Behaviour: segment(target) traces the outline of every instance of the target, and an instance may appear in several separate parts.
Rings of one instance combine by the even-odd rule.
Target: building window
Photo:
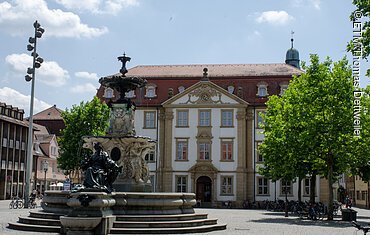
[[[148,98],[153,98],[157,96],[156,93],[156,85],[152,84],[148,85],[146,87],[146,92],[145,97]]]
[[[233,127],[233,110],[221,110],[221,127]]]
[[[228,92],[231,94],[233,94],[233,93],[235,89],[235,87],[231,85],[227,87]]]
[[[135,98],[136,97],[135,94],[135,90],[131,90],[127,92],[126,91],[125,96],[127,98]]]
[[[187,176],[176,176],[176,192],[187,192]]]
[[[199,154],[199,160],[210,160],[210,143],[206,142],[202,142],[198,144]]]
[[[199,126],[211,126],[211,111],[209,110],[200,110],[199,113]]]
[[[14,142],[11,138],[9,142],[9,147],[12,148],[14,147]]]
[[[292,182],[290,181],[281,180],[281,195],[286,195],[284,194],[291,195],[293,194],[292,189]]]
[[[258,176],[257,185],[257,194],[260,195],[268,195],[269,193],[269,180],[267,178],[259,177]]]
[[[16,141],[15,148],[18,149],[20,148],[20,142],[18,141]]]
[[[21,145],[21,150],[23,150],[24,152],[25,148],[25,142],[22,142]]]
[[[156,113],[152,111],[144,111],[144,119],[145,117],[144,124],[144,128],[151,129],[155,128],[155,115]]]
[[[232,195],[233,193],[233,177],[231,176],[221,176],[221,195]]]
[[[21,169],[19,170],[24,171],[24,163],[21,163]]]
[[[154,162],[155,162],[155,153],[154,151],[150,151],[149,153],[145,155],[145,160],[147,163]]]
[[[255,94],[259,97],[264,97],[268,96],[268,92],[267,87],[268,87],[267,83],[263,82],[261,82],[257,84],[257,94]]]
[[[278,95],[283,95],[285,91],[288,87],[288,84],[286,83],[282,83],[278,85],[280,85],[280,94]]]
[[[1,162],[1,169],[6,169],[6,162],[7,161],[3,160]]]
[[[262,142],[256,142],[256,158],[257,162],[264,162],[264,159],[261,153],[260,152],[260,144],[261,146]]]
[[[264,118],[265,113],[266,115],[266,111],[256,111],[256,117],[257,115],[256,119],[257,119],[256,127],[260,129],[264,127],[265,123]]]
[[[14,166],[14,170],[18,170],[18,162],[15,162]]]
[[[55,146],[51,146],[51,155],[55,156],[56,154],[56,147]]]
[[[186,139],[177,139],[176,142],[176,160],[182,161],[183,160],[188,160],[188,140]]]
[[[185,90],[185,87],[183,86],[179,86],[178,88],[178,92],[181,93]]]
[[[2,145],[3,147],[7,147],[7,138],[3,138]]]
[[[188,110],[177,110],[177,127],[189,127],[188,118],[189,114]]]
[[[365,191],[361,191],[361,200],[366,200],[366,196],[367,192]]]
[[[233,140],[229,139],[222,139],[221,142],[221,161],[232,161],[233,159]]]
[[[103,97],[106,98],[108,98],[109,99],[114,97],[114,91],[113,89],[108,87],[109,88],[105,88]]]
[[[8,169],[12,169],[13,165],[13,162],[12,161],[8,161]]]
[[[304,181],[304,185],[303,183],[304,189],[304,195],[310,195],[310,182],[311,182],[309,178],[305,178]]]

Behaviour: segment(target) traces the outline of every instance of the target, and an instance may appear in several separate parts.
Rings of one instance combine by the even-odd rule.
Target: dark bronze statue
[[[109,158],[107,152],[103,151],[102,147],[99,143],[94,144],[95,153],[91,156],[84,159],[81,164],[82,169],[84,172],[85,178],[83,184],[85,188],[90,188],[100,190],[105,192],[110,193],[114,190],[112,185],[121,171],[123,167],[119,167],[113,160]]]

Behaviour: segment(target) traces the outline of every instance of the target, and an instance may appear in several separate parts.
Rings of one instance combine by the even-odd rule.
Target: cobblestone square
[[[217,218],[220,223],[227,223],[227,230],[211,232],[201,234],[209,234],[216,235],[220,234],[235,235],[253,234],[264,235],[294,235],[298,234],[307,235],[324,235],[331,234],[336,235],[359,234],[363,234],[362,231],[358,231],[352,226],[350,222],[345,221],[341,221],[341,215],[336,216],[334,221],[318,220],[319,221],[303,220],[295,216],[284,217],[284,212],[274,212],[263,210],[226,209],[212,209],[196,208],[196,213],[208,213],[210,218]],[[16,222],[19,216],[28,216],[29,209],[9,209],[10,200],[0,201],[0,222],[1,226],[0,230],[0,234],[23,234],[27,235],[42,234],[46,235],[51,233],[44,233],[17,231],[8,229],[7,226],[8,222]],[[370,222],[370,211],[365,209],[354,208],[357,212],[357,220],[360,224],[365,225]],[[32,210],[39,210],[42,208],[39,207]]]

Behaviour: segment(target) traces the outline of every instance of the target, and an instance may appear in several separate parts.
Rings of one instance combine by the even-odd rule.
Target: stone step
[[[60,226],[50,226],[40,225],[22,224],[17,222],[15,223],[10,223],[12,222],[8,223],[8,228],[16,230],[27,231],[39,232],[54,233],[60,233],[61,229]]]
[[[175,215],[116,215],[116,221],[137,221],[135,222],[141,221],[145,222],[156,221],[175,221],[192,220],[203,219],[207,219],[208,214],[177,214]]]
[[[43,211],[30,211],[30,213],[29,217],[36,218],[50,219],[59,220],[60,218],[60,216],[64,216],[64,214],[60,214],[47,212]]]
[[[23,217],[19,217],[18,223],[27,224],[39,225],[54,226],[61,226],[61,224],[60,220],[48,219],[41,218]]]
[[[193,227],[205,225],[212,225],[217,224],[217,219],[202,219],[198,220],[177,221],[162,221],[148,222],[136,221],[138,222],[130,221],[129,222],[123,221],[118,221],[114,222],[113,227],[116,228],[167,228],[188,227]]]
[[[193,227],[189,227],[167,228],[113,228],[110,230],[110,234],[172,234],[193,233],[201,233],[214,231],[219,230],[225,230],[226,228],[226,224],[219,224],[215,225],[205,225]]]

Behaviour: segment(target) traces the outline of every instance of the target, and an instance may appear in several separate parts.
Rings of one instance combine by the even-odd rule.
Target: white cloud
[[[77,85],[74,87],[70,88],[70,91],[73,93],[91,93],[92,95],[92,96],[96,94],[97,88],[97,87],[90,83],[88,83],[81,85]]]
[[[140,4],[139,3],[138,0],[87,0],[83,1],[69,0],[56,0],[56,2],[64,6],[65,8],[73,10],[76,9],[80,11],[87,11],[98,14],[116,14],[122,10],[124,8],[132,6],[136,6]]]
[[[107,27],[97,28],[91,27],[86,24],[82,23],[79,16],[71,12],[65,12],[59,9],[49,9],[45,0],[15,0],[10,3],[7,1],[0,3],[0,30],[8,33],[14,36],[24,35],[29,32],[35,19],[37,19],[45,30],[45,37],[51,36],[60,37],[74,37],[78,38],[83,37],[97,37],[108,32]]]
[[[286,11],[267,11],[260,13],[256,20],[259,23],[269,23],[275,25],[284,25],[288,23],[290,21],[294,19],[293,17],[289,15]]]
[[[57,62],[53,61],[44,61],[40,68],[36,69],[36,79],[42,83],[54,87],[59,87],[64,85],[69,77],[68,71],[65,70],[59,66]],[[13,54],[6,56],[5,60],[6,62],[14,72],[21,74],[19,75],[25,76],[27,71],[27,67],[32,67],[32,59],[33,59],[30,55],[24,54]]]
[[[75,75],[76,77],[92,80],[99,80],[99,78],[96,73],[82,72],[76,72]]]
[[[11,88],[7,87],[2,87],[4,88],[0,88],[0,102],[3,102],[14,107],[25,110],[26,116],[29,116],[30,96],[31,95],[25,95]],[[52,105],[49,104],[36,98],[34,98],[34,114],[42,111],[52,106]]]

